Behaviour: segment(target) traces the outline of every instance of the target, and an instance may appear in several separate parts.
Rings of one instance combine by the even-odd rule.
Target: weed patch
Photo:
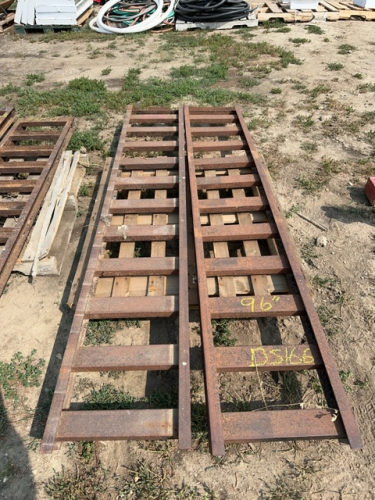
[[[43,73],[38,73],[36,74],[27,74],[25,84],[27,86],[31,86],[35,83],[39,83],[44,81],[45,79],[45,77]]]
[[[300,46],[302,44],[310,43],[311,41],[310,39],[302,38],[289,38],[289,41],[296,45],[296,46]]]
[[[349,54],[353,51],[356,50],[356,47],[350,44],[341,44],[338,48],[338,53],[341,54],[345,55]]]
[[[60,472],[55,472],[53,476],[45,483],[44,488],[47,495],[54,500],[102,500],[107,499],[105,483],[107,478],[107,474],[105,470],[98,466],[94,467],[89,467],[82,465],[73,470],[68,470],[63,466]]]
[[[99,136],[99,130],[95,128],[96,129],[85,130],[87,131],[81,131],[77,128],[76,128],[71,139],[68,148],[74,151],[80,150],[83,146],[87,151],[94,151],[92,150],[103,151],[104,149],[105,143]]]
[[[344,68],[344,65],[340,63],[331,63],[327,64],[327,69],[331,71],[338,71]]]
[[[4,399],[13,399],[15,405],[18,403],[19,399],[18,391],[17,390],[19,386],[28,387],[40,387],[40,376],[46,361],[40,358],[38,360],[35,358],[36,350],[32,350],[30,355],[25,357],[19,352],[13,355],[10,363],[0,362],[0,384],[3,390]]]
[[[92,345],[111,344],[113,340],[113,337],[116,331],[122,328],[123,325],[119,322],[108,320],[91,320],[88,324],[85,338],[84,345]]]
[[[323,29],[318,26],[314,25],[310,25],[305,27],[305,29],[309,32],[307,33],[320,35],[324,34],[324,33]]]
[[[230,327],[233,322],[229,320],[213,320],[212,323],[213,337],[215,346],[235,346],[237,339],[232,338],[232,333]]]
[[[305,116],[303,115],[297,115],[292,122],[295,127],[299,128],[303,131],[305,132],[309,131],[314,124],[315,123],[313,119],[312,120],[312,115]]]

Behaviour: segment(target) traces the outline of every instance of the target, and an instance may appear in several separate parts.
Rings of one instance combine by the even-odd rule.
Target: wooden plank
[[[232,296],[236,296],[236,292],[235,281],[233,277],[230,276],[218,277],[219,295],[225,297]],[[214,242],[213,245],[214,254],[215,258],[229,258],[229,253],[228,244],[225,242]],[[224,226],[222,215],[218,214],[209,214],[210,226]],[[208,190],[207,195],[208,201],[217,201],[220,197],[218,190]],[[204,173],[206,177],[216,177],[216,173],[212,170],[208,170]]]
[[[41,259],[47,256],[51,247],[61,220],[68,195],[80,156],[80,152],[78,151],[74,153],[72,160],[68,162],[67,176],[64,182],[62,193],[61,191],[56,202],[52,218],[47,231],[38,252],[38,258]]]
[[[308,409],[304,410],[295,410],[228,413],[223,414],[223,420],[224,438],[226,443],[240,443],[275,440],[316,439],[320,439],[345,438],[345,432],[342,424],[341,417],[333,418],[333,411],[329,409]]]
[[[53,180],[44,200],[42,207],[38,215],[37,221],[33,228],[28,244],[22,257],[22,262],[33,262],[38,255],[38,250],[41,244],[41,240],[44,239],[50,221],[60,192],[65,181],[67,174],[72,154],[72,152],[65,151],[61,157]]]
[[[115,277],[114,282],[113,297],[122,297],[129,296],[132,282],[131,278],[125,277]],[[125,258],[134,258],[135,246],[135,242],[124,242],[120,244],[119,257],[120,259]],[[123,217],[124,225],[136,225],[138,222],[138,214],[127,214]],[[141,197],[141,190],[131,190],[128,194],[128,200],[139,200]],[[143,178],[143,170],[135,170],[131,172],[131,179],[135,179],[139,184],[141,176]],[[115,188],[116,190],[116,183]]]
[[[166,276],[154,275],[150,275],[148,281],[147,296],[165,296]],[[166,241],[153,241],[151,244],[151,258],[161,258],[165,257],[166,249]],[[153,214],[153,225],[164,225],[168,222],[167,218],[167,214]],[[155,190],[155,199],[159,199],[162,200],[167,198],[167,190]],[[167,171],[161,170],[156,171],[156,176],[165,176],[167,173]]]
[[[62,411],[56,441],[88,440],[153,439],[163,439],[176,437],[177,433],[177,411],[164,409],[162,410],[103,410],[81,411]]]

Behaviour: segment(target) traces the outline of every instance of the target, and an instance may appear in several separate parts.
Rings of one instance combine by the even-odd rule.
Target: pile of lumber
[[[18,0],[15,23],[30,26],[36,25],[41,26],[47,25],[52,26],[56,25],[61,26],[71,26],[76,25],[79,17],[85,12],[93,6],[93,0]]]
[[[290,4],[277,1],[267,0],[261,3],[251,3],[252,8],[257,8],[256,12],[258,23],[265,22],[272,20],[282,20],[285,22],[308,22],[333,21],[354,19],[359,19],[368,21],[375,20],[375,10],[354,5],[353,3],[339,0],[319,0],[316,8],[312,9],[291,9]]]
[[[25,249],[14,270],[30,276],[43,275],[59,275],[76,218],[77,208],[77,196],[81,181],[86,169],[76,169],[80,159],[80,152],[65,151],[61,158],[51,185],[45,199]]]

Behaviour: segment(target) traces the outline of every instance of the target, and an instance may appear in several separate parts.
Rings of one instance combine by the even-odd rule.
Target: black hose
[[[177,18],[185,21],[194,22],[223,22],[241,19],[247,17],[250,12],[250,5],[243,0],[179,0],[179,1],[175,8]]]

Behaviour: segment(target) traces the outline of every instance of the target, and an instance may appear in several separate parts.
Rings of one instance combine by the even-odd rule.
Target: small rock
[[[86,148],[82,146],[80,149],[80,153],[83,154],[87,154],[87,152]]]
[[[62,360],[62,356],[59,352],[57,355],[56,353],[56,358],[60,360]]]
[[[316,246],[321,247],[326,247],[327,245],[327,238],[325,236],[321,235],[316,240]]]

